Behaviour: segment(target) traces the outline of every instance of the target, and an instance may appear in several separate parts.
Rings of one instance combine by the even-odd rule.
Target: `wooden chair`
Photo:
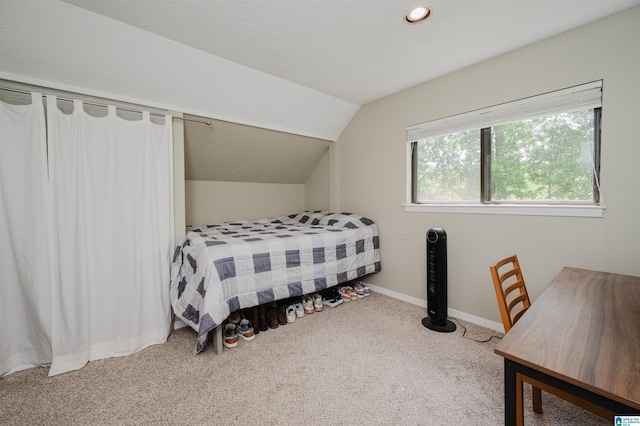
[[[499,261],[490,268],[503,324],[506,334],[511,328],[526,311],[531,304],[517,256],[515,255]],[[541,389],[545,391],[605,418],[613,421],[614,413],[594,404],[588,402],[546,384],[522,375],[522,380],[532,385],[533,409],[536,413],[542,413]]]

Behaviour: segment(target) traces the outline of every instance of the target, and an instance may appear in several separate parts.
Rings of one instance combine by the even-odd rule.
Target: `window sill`
[[[480,204],[408,204],[403,206],[406,212],[456,213],[459,214],[482,214],[505,215],[546,216],[602,218],[606,206],[594,205],[530,205],[500,204],[481,205]]]

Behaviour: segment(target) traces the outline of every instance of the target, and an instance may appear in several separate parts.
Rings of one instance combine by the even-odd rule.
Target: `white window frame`
[[[451,134],[459,132],[495,126],[542,116],[602,107],[602,80],[597,81],[515,101],[410,126],[406,130],[406,190],[404,210],[410,212],[464,213],[479,214],[527,215],[540,216],[590,217],[602,217],[605,209],[604,198],[600,191],[600,204],[527,204],[523,203],[513,204],[503,203],[497,204],[471,203],[436,203],[418,204],[412,202],[412,143],[418,140]]]

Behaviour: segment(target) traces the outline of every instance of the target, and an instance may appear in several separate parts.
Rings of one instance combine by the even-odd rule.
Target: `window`
[[[526,205],[599,205],[599,173],[601,101],[601,81],[592,83],[413,126],[407,129],[409,176],[408,200],[411,205],[430,204],[458,204],[491,205],[517,204]]]

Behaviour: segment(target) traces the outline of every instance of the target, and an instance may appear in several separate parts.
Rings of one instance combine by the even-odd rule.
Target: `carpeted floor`
[[[91,362],[84,369],[49,378],[46,368],[24,370],[0,379],[0,425],[120,425],[124,424],[307,425],[436,425],[451,424],[504,425],[502,359],[493,353],[497,338],[485,343],[473,341],[489,339],[495,332],[472,324],[462,323],[467,329],[465,338],[461,326],[453,333],[438,333],[422,327],[425,309],[373,292],[371,296],[301,318],[294,323],[260,333],[252,342],[240,341],[239,346],[216,356],[210,346],[201,354],[193,355],[196,335],[189,327],[174,331],[167,343],[148,348],[132,356]],[[525,384],[525,424],[530,425],[610,425],[607,421],[543,392],[543,415],[532,412],[530,388]]]

